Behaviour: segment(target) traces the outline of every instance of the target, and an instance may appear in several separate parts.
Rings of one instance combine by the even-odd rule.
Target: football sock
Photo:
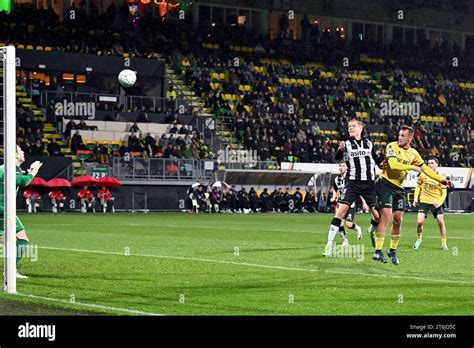
[[[26,253],[29,243],[29,241],[21,239],[17,239],[16,243],[17,249],[17,254],[16,261],[17,265]]]
[[[335,236],[339,230],[341,223],[341,219],[334,217],[331,223],[331,225],[328,234],[328,243],[333,243]]]
[[[447,244],[447,238],[445,237],[441,237],[441,242],[442,246],[446,246]]]
[[[376,231],[376,228],[378,224],[378,222],[373,219],[371,219],[371,224],[370,229],[371,233],[372,231]]]
[[[347,240],[346,232],[343,226],[342,225],[339,229],[339,231],[343,240]]]
[[[385,236],[385,232],[376,232],[375,234],[376,246],[376,250],[382,250]]]
[[[390,246],[391,249],[397,249],[399,243],[400,237],[400,235],[391,235],[391,239]]]
[[[357,225],[358,224],[354,223],[353,222],[352,227],[348,227],[351,229],[355,230],[357,226]]]
[[[423,241],[422,240],[423,234],[421,233],[417,236],[417,240]]]

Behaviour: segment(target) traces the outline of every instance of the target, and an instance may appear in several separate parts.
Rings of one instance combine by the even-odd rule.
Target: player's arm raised
[[[423,173],[434,180],[435,180],[446,186],[451,187],[452,187],[452,185],[451,181],[441,174],[438,174],[427,165],[426,165],[421,157],[418,152],[415,152],[415,157],[413,161],[414,164],[418,166]]]
[[[16,176],[16,185],[21,188],[28,186],[33,179],[37,174],[42,165],[41,161],[36,161],[31,164],[30,169],[29,169],[27,174],[23,174],[17,173]]]
[[[419,172],[420,172],[420,168],[414,165],[408,165],[398,162],[396,158],[394,157],[389,157],[388,160],[388,165],[391,169],[403,171],[404,170],[408,171],[411,170],[415,170]]]
[[[434,171],[429,167],[425,164],[422,164],[420,167],[422,172],[434,180],[438,181],[439,182],[444,185],[449,186],[447,187],[452,187],[452,185],[451,181],[441,174],[439,174]]]
[[[346,151],[345,142],[346,141],[340,141],[339,143],[339,147],[335,154],[335,160],[338,161],[342,160],[343,158],[344,152]]]

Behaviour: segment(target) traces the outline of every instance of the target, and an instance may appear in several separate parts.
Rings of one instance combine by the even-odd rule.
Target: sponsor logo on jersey
[[[366,151],[362,150],[358,150],[356,151],[350,152],[350,156],[353,157],[358,157],[367,156],[369,153]]]

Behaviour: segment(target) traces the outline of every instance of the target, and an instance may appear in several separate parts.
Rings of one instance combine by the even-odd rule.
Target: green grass
[[[473,276],[473,256],[472,215],[446,215],[450,252],[440,250],[439,232],[432,216],[426,221],[423,245],[417,252],[410,248],[416,237],[415,214],[406,214],[399,249],[400,266],[377,263],[371,260],[372,249],[367,233],[361,242],[365,249],[364,259],[360,262],[355,258],[323,258],[322,253],[331,216],[326,214],[280,214],[220,215],[172,213],[98,214],[41,214],[20,216],[29,234],[31,243],[39,246],[37,262],[26,258],[18,269],[31,278],[18,281],[18,293],[32,297],[0,294],[0,301],[16,300],[34,306],[41,305],[42,311],[31,310],[32,313],[54,314],[74,314],[69,310],[117,314],[222,315],[474,315]],[[358,215],[357,219],[365,231],[369,220],[368,215]],[[348,230],[350,244],[359,244],[352,230]],[[5,307],[0,305],[0,314],[11,314]],[[54,308],[69,309],[63,313]],[[390,238],[384,242],[387,249]]]

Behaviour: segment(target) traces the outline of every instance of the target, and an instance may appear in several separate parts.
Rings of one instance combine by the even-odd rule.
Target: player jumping
[[[382,251],[385,235],[386,227],[392,217],[391,239],[390,248],[387,253],[394,265],[398,265],[399,261],[396,254],[396,250],[400,239],[401,226],[403,215],[406,205],[406,194],[403,186],[403,182],[407,175],[408,171],[413,170],[424,174],[442,184],[450,186],[451,182],[441,175],[437,173],[427,166],[417,151],[410,147],[414,132],[413,128],[406,126],[402,126],[399,132],[398,142],[392,142],[387,145],[386,152],[387,165],[376,182],[377,202],[377,206],[380,212],[380,219],[376,230],[375,237],[376,243],[375,252],[372,257],[375,261],[387,262]]]
[[[31,164],[28,174],[24,174],[20,167],[20,166],[25,160],[24,153],[18,145],[16,151],[16,184],[17,188],[23,188],[29,185],[30,183],[37,174],[42,164],[41,162],[37,161]],[[18,217],[16,217],[16,235],[17,257],[16,259],[17,265],[26,252],[27,248],[29,244],[29,240],[23,225]],[[4,182],[5,168],[3,164],[0,168],[0,242],[3,243],[4,227]],[[17,272],[16,277],[19,278],[29,278]]]
[[[369,139],[362,137],[362,133],[364,126],[362,122],[356,119],[352,119],[348,124],[349,140],[340,142],[339,148],[336,154],[336,160],[341,160],[345,153],[347,154],[348,172],[348,178],[345,191],[340,199],[339,204],[329,230],[327,243],[324,250],[323,255],[329,257],[332,255],[332,247],[335,236],[340,229],[342,220],[346,215],[350,207],[360,196],[365,200],[371,211],[373,216],[373,224],[378,218],[378,213],[375,208],[376,204],[375,185],[375,165],[381,165],[384,159],[378,156],[375,151],[375,147]],[[362,239],[362,232],[360,229],[356,231],[358,239]]]
[[[441,239],[441,248],[446,251],[449,250],[447,245],[446,234],[446,228],[444,218],[443,204],[447,195],[447,187],[432,179],[423,174],[420,174],[415,191],[415,195],[413,205],[415,207],[419,204],[417,223],[417,239],[413,246],[414,249],[418,250],[422,242],[423,227],[424,221],[428,213],[432,212],[434,218],[437,220],[440,231]],[[433,157],[428,160],[428,166],[437,173],[439,162],[437,158]]]

